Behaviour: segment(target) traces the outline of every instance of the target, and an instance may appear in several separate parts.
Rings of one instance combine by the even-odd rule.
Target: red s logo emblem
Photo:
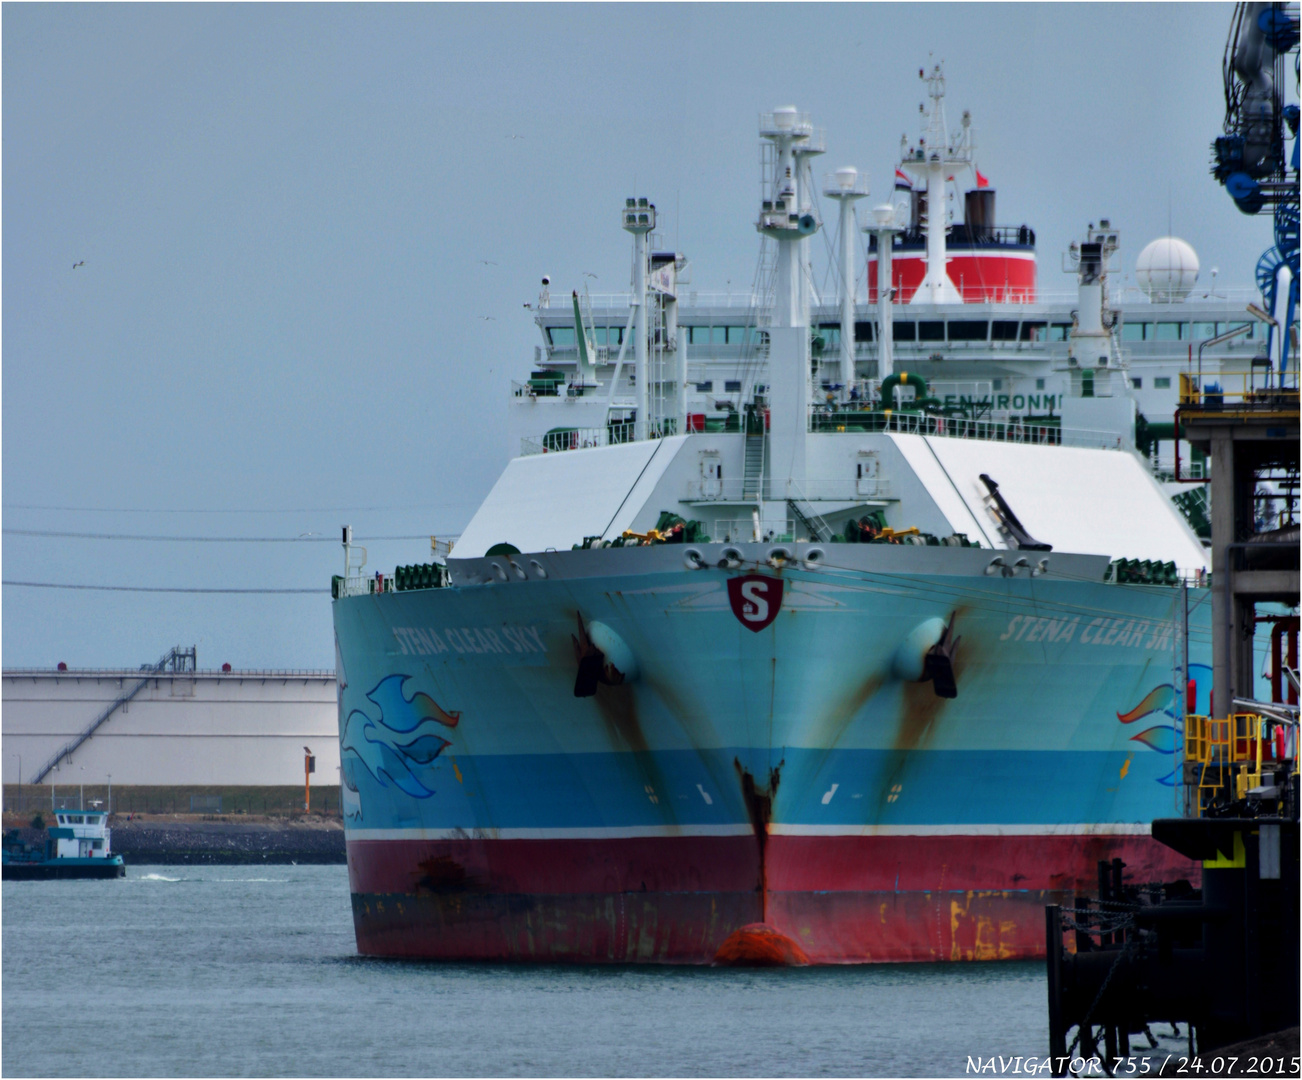
[[[730,578],[727,583],[730,605],[734,614],[745,628],[758,632],[772,623],[780,608],[783,589],[783,580],[756,574],[749,574]]]

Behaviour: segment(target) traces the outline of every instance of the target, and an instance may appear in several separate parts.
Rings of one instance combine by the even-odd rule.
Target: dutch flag
[[[895,171],[895,190],[913,191],[913,183],[909,177],[901,170],[897,168]]]

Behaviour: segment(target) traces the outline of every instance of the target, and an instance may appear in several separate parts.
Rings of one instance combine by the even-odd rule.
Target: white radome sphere
[[[1197,281],[1200,265],[1195,251],[1187,242],[1175,237],[1163,237],[1149,243],[1139,254],[1136,264],[1136,281],[1153,303],[1183,302]]]

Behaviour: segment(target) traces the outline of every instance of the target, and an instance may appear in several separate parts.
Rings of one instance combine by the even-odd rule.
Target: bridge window
[[[987,339],[988,323],[982,321],[974,322],[949,322],[948,327],[949,341],[978,341],[983,342]]]
[[[995,321],[992,325],[992,339],[995,341],[1017,341],[1018,321]]]
[[[1154,389],[1169,389],[1171,386],[1171,381],[1170,377],[1155,377],[1154,382]]]
[[[1022,322],[1020,340],[1024,342],[1039,343],[1045,340],[1047,329],[1047,322],[1031,322]]]
[[[1050,325],[1048,340],[1061,342],[1069,339],[1071,327],[1071,324],[1065,323],[1055,323]]]
[[[739,326],[691,326],[687,328],[689,342],[693,344],[727,345],[740,345],[747,341],[747,337],[754,338],[754,334],[749,327]]]
[[[1211,322],[1196,322],[1191,325],[1191,334],[1192,340],[1207,340],[1216,336],[1216,324]]]
[[[914,341],[917,340],[917,324],[912,322],[893,322],[893,339],[898,342]]]
[[[547,332],[551,345],[555,348],[576,348],[575,329],[571,326],[549,327]]]
[[[1150,324],[1139,322],[1131,323],[1127,322],[1122,325],[1121,330],[1121,339],[1128,342],[1139,341],[1144,341]]]
[[[926,321],[918,323],[918,341],[944,341],[944,323],[937,321]]]
[[[1182,324],[1177,322],[1159,322],[1154,325],[1155,332],[1153,339],[1159,341],[1177,341],[1181,339],[1181,334]]]
[[[596,327],[595,332],[595,341],[598,346],[618,347],[623,339],[623,327]]]
[[[857,341],[866,342],[871,342],[875,340],[875,324],[869,321],[857,321],[855,324],[855,335]]]
[[[1240,338],[1234,340],[1247,340],[1259,336],[1257,332],[1257,328],[1265,324],[1246,323],[1241,321],[1237,322],[1217,323],[1217,329],[1218,335],[1246,325],[1250,328],[1250,332]]]

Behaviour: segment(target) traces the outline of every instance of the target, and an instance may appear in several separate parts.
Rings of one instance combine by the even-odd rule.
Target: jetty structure
[[[1182,439],[1205,454],[1211,476],[1211,693],[1203,699],[1193,681],[1179,698],[1182,814],[1154,819],[1151,837],[1197,864],[1196,874],[1157,880],[1121,859],[1099,862],[1097,893],[1045,911],[1050,1053],[1056,1075],[1066,1075],[1076,1062],[1098,1059],[1105,1071],[1121,1070],[1134,1052],[1157,1047],[1150,1027],[1159,1021],[1185,1025],[1188,1052],[1180,1071],[1296,1071],[1301,951],[1299,936],[1299,557],[1299,386],[1295,352],[1298,268],[1298,109],[1270,89],[1288,61],[1295,72],[1299,37],[1297,5],[1237,4],[1226,51],[1227,132],[1215,142],[1216,174],[1245,214],[1273,210],[1277,242],[1259,264],[1270,274],[1263,315],[1285,344],[1278,369],[1265,354],[1240,368],[1210,376],[1192,361],[1182,374],[1174,423]],[[1269,643],[1265,686],[1254,646],[1264,635]],[[1262,1038],[1291,1028],[1291,1051]],[[1274,275],[1291,278],[1284,305]]]

